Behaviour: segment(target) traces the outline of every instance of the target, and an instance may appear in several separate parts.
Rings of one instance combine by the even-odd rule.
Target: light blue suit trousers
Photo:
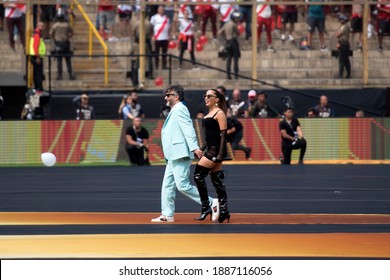
[[[175,211],[176,188],[182,193],[196,202],[201,204],[198,191],[196,187],[191,184],[189,178],[190,172],[191,158],[183,158],[181,159],[168,161],[166,167],[162,185],[161,202],[162,211],[162,215],[167,216],[173,216]],[[209,202],[211,206],[212,203],[212,199],[213,198],[209,197]]]

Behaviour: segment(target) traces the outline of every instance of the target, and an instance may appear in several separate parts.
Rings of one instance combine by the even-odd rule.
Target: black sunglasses
[[[212,98],[217,98],[217,96],[209,94],[208,95],[204,95],[203,98],[211,99]]]
[[[166,95],[164,96],[169,98],[170,96],[174,96],[176,94],[170,93],[166,93],[168,94],[164,94]]]

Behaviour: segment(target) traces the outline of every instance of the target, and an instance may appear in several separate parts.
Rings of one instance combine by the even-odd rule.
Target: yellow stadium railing
[[[73,0],[73,2],[82,15],[89,27],[89,42],[88,53],[91,57],[93,51],[93,47],[92,43],[93,39],[93,35],[95,35],[99,42],[102,46],[104,51],[104,80],[105,84],[108,84],[108,48],[106,44],[98,32],[88,16],[85,11],[81,4],[80,4],[78,0]]]

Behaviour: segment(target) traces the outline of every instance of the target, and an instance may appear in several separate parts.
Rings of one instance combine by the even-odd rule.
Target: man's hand
[[[195,153],[196,157],[200,159],[203,155],[203,154],[202,150],[198,149],[194,150],[194,155]]]

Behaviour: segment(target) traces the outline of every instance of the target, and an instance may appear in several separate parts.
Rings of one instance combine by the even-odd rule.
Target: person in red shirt
[[[217,12],[218,6],[216,5],[203,5],[202,8],[203,9],[202,22],[201,28],[202,34],[204,37],[206,34],[206,26],[209,19],[210,19],[212,27],[212,34],[214,39],[218,38],[217,37]],[[204,2],[212,2],[209,0],[204,0]]]
[[[383,4],[379,3],[384,1],[383,0],[379,0],[377,5],[378,13],[378,34],[379,50],[382,51],[383,49],[383,36],[386,35],[390,35],[390,4]]]
[[[116,7],[115,5],[111,5],[113,1],[109,0],[102,0],[99,2],[98,9],[99,31],[100,35],[105,39],[107,39],[107,35],[104,29],[104,22],[106,21],[107,28],[109,29],[109,36],[108,41],[111,42],[117,42],[118,40],[114,35],[115,18],[116,14]]]

